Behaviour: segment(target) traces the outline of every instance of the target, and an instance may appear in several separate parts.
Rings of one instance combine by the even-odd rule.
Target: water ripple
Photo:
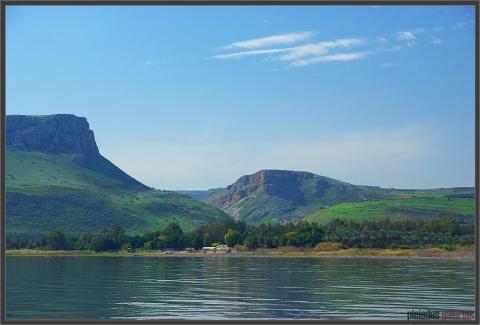
[[[60,258],[42,257],[21,257],[7,256],[7,319],[136,319],[140,320],[171,319],[347,319],[396,319],[405,320],[407,311],[420,308],[474,310],[474,264],[470,261],[366,259],[240,258],[196,258],[182,257],[140,258],[64,257]]]

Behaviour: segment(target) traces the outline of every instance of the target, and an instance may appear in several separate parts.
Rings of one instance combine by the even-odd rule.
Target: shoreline
[[[356,248],[325,251],[301,250],[296,250],[291,248],[259,249],[254,252],[242,252],[234,251],[224,254],[221,253],[217,254],[198,252],[175,251],[173,252],[149,251],[139,251],[130,253],[123,251],[111,252],[78,251],[56,250],[24,249],[10,250],[6,250],[6,256],[56,256],[60,257],[65,256],[102,257],[196,257],[219,258],[249,257],[298,258],[378,258],[401,259],[437,259],[460,260],[470,260],[474,261],[475,257],[474,246],[462,247],[450,251],[440,248],[408,249],[376,249],[368,248],[360,249]]]

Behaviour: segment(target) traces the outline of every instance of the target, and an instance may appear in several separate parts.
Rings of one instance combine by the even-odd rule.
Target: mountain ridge
[[[372,188],[362,188],[327,177],[304,171],[295,171],[271,169],[265,169],[252,174],[242,176],[222,190],[215,191],[202,200],[220,208],[236,219],[242,219],[255,223],[274,220],[281,222],[299,221],[307,214],[336,203],[368,199],[382,199],[389,196]]]
[[[220,208],[234,218],[254,223],[269,222],[294,222],[320,210],[342,203],[392,199],[424,197],[473,198],[474,188],[465,187],[429,189],[405,189],[383,188],[376,186],[355,185],[324,176],[305,171],[298,171],[271,169],[264,169],[252,174],[241,176],[233,183],[223,188],[212,189],[202,193],[195,191],[195,198],[216,206]],[[189,194],[188,190],[182,193]]]
[[[102,173],[109,177],[119,180],[129,187],[139,190],[149,190],[151,189],[124,172],[103,156],[100,154],[93,131],[89,127],[89,123],[85,117],[79,117],[72,114],[56,114],[52,115],[31,116],[25,115],[7,115],[6,124],[6,146],[22,151],[36,151],[48,154],[74,154],[73,161],[82,167],[98,172]]]
[[[170,191],[159,191],[144,185],[123,171],[101,155],[96,144],[94,134],[85,118],[69,114],[58,114],[45,116],[7,115],[6,124],[6,191],[7,234],[16,235],[37,233],[42,234],[49,230],[56,229],[69,233],[99,231],[114,224],[118,224],[130,232],[160,229],[168,223],[174,221],[186,228],[231,218],[218,208],[196,201],[187,196]]]

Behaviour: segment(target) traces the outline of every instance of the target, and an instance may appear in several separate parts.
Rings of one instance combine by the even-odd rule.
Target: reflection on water
[[[449,260],[348,258],[327,258],[203,257],[41,257],[7,256],[7,297],[6,301],[7,319],[241,319],[245,318],[266,319],[398,319],[405,320],[407,311],[413,309],[453,309],[474,310],[474,262]]]

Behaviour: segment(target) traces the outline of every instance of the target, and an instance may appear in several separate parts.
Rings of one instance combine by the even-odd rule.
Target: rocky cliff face
[[[76,116],[72,114],[58,114],[54,115],[36,116],[14,115],[8,115],[6,118],[6,143],[7,147],[18,150],[27,151],[36,151],[51,154],[72,154],[74,162],[80,166],[103,174],[111,178],[121,181],[126,187],[142,190],[148,190],[149,188],[128,175],[100,154],[95,139],[93,131],[89,129],[89,124],[86,118]]]
[[[48,153],[72,153],[88,155],[99,155],[93,132],[89,129],[89,125],[86,118],[68,114],[57,114],[59,115],[37,116],[13,115],[7,116],[6,123],[6,145],[21,150],[38,151]]]
[[[276,196],[299,204],[303,204],[306,201],[304,193],[299,188],[303,179],[313,178],[314,174],[306,172],[299,172],[279,170],[262,170],[254,174],[242,176],[234,183],[228,186],[225,190],[230,194],[223,198],[223,202],[218,202],[221,204],[228,202],[236,202],[256,192],[262,193],[266,195]]]
[[[216,190],[202,200],[220,208],[235,218],[255,223],[266,222],[289,222],[299,220],[309,213],[339,203],[384,198],[388,196],[380,190],[364,188],[308,172],[281,170],[262,170],[253,174],[240,177],[236,182],[223,189]]]

